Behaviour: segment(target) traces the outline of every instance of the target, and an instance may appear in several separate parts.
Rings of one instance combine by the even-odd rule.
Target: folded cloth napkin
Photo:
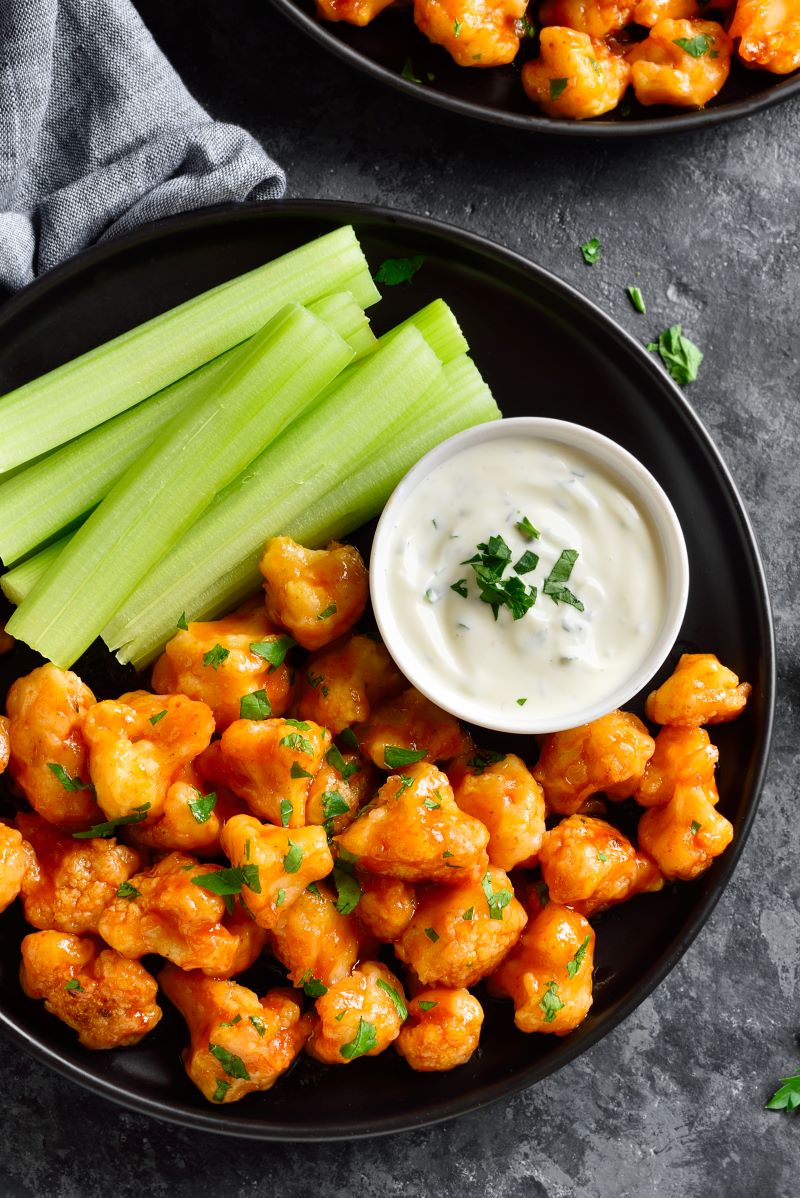
[[[286,187],[283,173],[252,137],[241,128],[213,121],[190,95],[157,46],[128,0],[0,0],[0,293],[15,290],[94,241],[114,237],[142,223],[221,201],[279,198]]]

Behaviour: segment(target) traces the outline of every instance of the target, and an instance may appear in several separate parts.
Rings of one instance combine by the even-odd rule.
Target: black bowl
[[[702,110],[682,110],[666,106],[645,107],[632,98],[614,112],[584,122],[544,116],[526,97],[518,74],[526,53],[524,44],[514,65],[483,70],[459,68],[442,48],[431,44],[416,28],[409,8],[389,8],[364,28],[318,20],[313,0],[271,0],[275,8],[328,50],[376,79],[421,101],[469,117],[531,132],[566,138],[626,138],[695,130],[753,114],[800,93],[800,70],[785,77],[745,68],[735,55],[732,61],[730,76],[720,94]],[[405,64],[412,63],[418,83],[402,77]]]
[[[635,1008],[676,963],[707,918],[732,873],[753,818],[768,752],[774,701],[774,647],[769,605],[754,536],[727,470],[696,416],[657,362],[595,306],[547,272],[479,238],[431,221],[357,205],[303,202],[221,208],[179,217],[85,253],[22,292],[0,312],[0,394],[163,309],[341,223],[353,222],[375,267],[385,258],[423,253],[426,261],[411,284],[391,288],[373,315],[379,330],[440,294],[453,305],[480,365],[506,415],[553,415],[590,425],[626,446],[654,473],[670,497],[685,529],[692,575],[688,612],[674,656],[684,649],[711,650],[755,686],[745,717],[713,731],[721,750],[720,807],[737,828],[734,844],[699,881],[639,898],[599,917],[594,1006],[582,1026],[566,1038],[521,1035],[514,1027],[510,1005],[487,999],[483,1045],[470,1063],[446,1075],[415,1075],[393,1051],[337,1070],[304,1059],[271,1091],[223,1108],[210,1107],[185,1077],[179,1058],[186,1031],[168,1003],[161,1025],[136,1049],[94,1054],[79,1047],[75,1034],[21,993],[17,975],[23,922],[16,905],[0,919],[0,1022],[15,1041],[70,1078],[132,1108],[206,1130],[263,1139],[331,1139],[379,1134],[425,1125],[476,1108],[535,1083],[588,1048]],[[103,697],[127,689],[131,677],[95,647],[76,668]],[[0,661],[0,692],[35,659],[20,646]],[[531,740],[506,738],[519,751],[530,758]]]

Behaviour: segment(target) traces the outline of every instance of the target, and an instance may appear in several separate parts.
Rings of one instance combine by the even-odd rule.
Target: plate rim
[[[613,339],[635,354],[658,388],[670,397],[679,415],[692,427],[705,452],[713,461],[749,548],[754,581],[760,598],[759,619],[767,655],[763,665],[765,697],[764,731],[756,756],[752,796],[736,839],[721,861],[717,878],[672,949],[663,951],[629,994],[610,1008],[601,1024],[575,1041],[552,1068],[535,1062],[515,1078],[483,1086],[480,1093],[443,1101],[419,1114],[401,1113],[355,1130],[343,1123],[319,1130],[275,1124],[257,1117],[230,1126],[221,1110],[182,1108],[128,1090],[119,1082],[92,1075],[39,1040],[5,1011],[0,1000],[0,1027],[9,1038],[60,1075],[125,1108],[186,1127],[247,1140],[303,1142],[334,1142],[372,1138],[432,1126],[514,1096],[560,1070],[620,1025],[662,982],[688,950],[725,892],[748,838],[761,798],[773,740],[776,697],[776,657],[774,620],[761,556],[749,516],[730,472],[710,434],[684,394],[647,350],[603,309],[568,282],[528,258],[481,235],[437,219],[379,205],[346,201],[300,199],[241,204],[225,203],[148,223],[121,237],[89,247],[31,283],[0,306],[0,333],[6,324],[24,313],[25,307],[63,281],[126,250],[183,231],[219,223],[300,217],[340,223],[370,222],[420,231],[450,243],[465,243],[470,250],[496,260],[557,291],[590,314]]]

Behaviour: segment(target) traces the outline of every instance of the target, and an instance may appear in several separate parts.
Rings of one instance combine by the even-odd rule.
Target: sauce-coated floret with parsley
[[[409,1016],[395,1044],[396,1049],[412,1069],[419,1072],[434,1072],[447,1071],[466,1063],[478,1048],[484,1015],[480,1002],[467,989],[448,989],[439,987],[421,990],[409,1003]]]
[[[488,855],[491,863],[507,871],[519,866],[528,867],[535,865],[545,828],[545,804],[542,788],[519,757],[510,753],[495,761],[487,761],[478,754],[469,754],[452,762],[448,769],[448,775],[454,790],[455,801],[460,808],[481,821],[489,831]]]
[[[310,1028],[310,1018],[302,1014],[302,1000],[289,989],[275,988],[260,999],[255,992],[235,982],[209,978],[197,971],[186,972],[168,965],[159,974],[161,989],[186,1019],[192,1043],[182,1054],[187,1074],[210,1102],[222,1104],[237,1101],[252,1092],[269,1090],[294,1061],[306,1042]]]
[[[407,688],[407,682],[395,665],[382,643],[364,635],[353,635],[337,641],[326,648],[310,655],[299,675],[295,711],[301,719],[314,721],[328,728],[334,736],[353,724],[366,722],[373,707],[393,698]]]
[[[714,859],[724,851],[733,838],[733,825],[711,804],[701,788],[679,785],[667,804],[644,811],[638,826],[638,837],[641,848],[653,858],[667,880],[691,881],[707,870]]]
[[[577,912],[551,901],[543,907],[534,896],[529,905],[530,920],[519,942],[488,981],[488,989],[494,996],[511,998],[515,1008],[515,1022],[520,1031],[565,1035],[576,1028],[586,1016],[592,1004],[592,980],[595,934],[587,920]]]
[[[652,28],[660,21],[665,19],[678,20],[700,16],[708,5],[701,0],[639,0],[634,9],[631,19],[637,24]],[[715,11],[729,8],[735,0],[715,0],[714,7]]]
[[[125,826],[124,838],[136,845],[159,852],[178,851],[212,857],[221,855],[219,836],[223,824],[234,815],[247,811],[244,802],[223,786],[208,787],[192,763],[180,771],[176,781],[169,787],[160,816],[152,824],[132,823]]]
[[[630,68],[625,59],[602,40],[562,26],[549,26],[540,32],[541,56],[526,63],[522,69],[522,82],[527,96],[549,116],[585,119],[604,114],[618,105],[630,81]]]
[[[392,699],[379,705],[372,711],[368,720],[354,728],[362,753],[370,758],[381,769],[401,769],[417,761],[435,762],[449,760],[472,749],[471,739],[461,728],[457,720],[434,704],[414,688],[410,687]]]
[[[446,887],[433,887],[420,895],[415,915],[395,946],[396,956],[411,967],[424,985],[433,984],[456,988],[472,986],[494,970],[518,940],[527,920],[524,908],[514,896],[513,887],[504,871],[490,866],[480,879]]]
[[[696,19],[662,19],[653,26],[648,37],[630,50],[627,57],[631,67],[631,79],[637,100],[645,106],[665,104],[682,107],[701,108],[716,96],[726,81],[730,70],[731,40],[718,22]]]
[[[545,835],[540,853],[542,876],[554,903],[567,904],[587,917],[610,906],[627,900],[637,894],[660,890],[663,886],[663,879],[658,868],[648,856],[640,851],[618,830],[603,820],[581,815],[574,815],[563,820]]]
[[[259,566],[264,582],[267,615],[271,621],[288,631],[303,648],[313,650],[322,648],[349,631],[364,612],[368,595],[368,574],[361,556],[355,547],[333,541],[325,550],[309,550],[286,537],[276,537],[267,541]]]
[[[32,850],[18,830],[0,821],[0,912],[5,910],[19,894],[25,877],[29,869],[36,865]]]
[[[661,806],[670,800],[678,786],[699,787],[714,807],[718,800],[715,772],[719,751],[711,742],[705,728],[684,728],[676,726],[664,726],[655,737],[655,751],[647,766],[634,798],[643,807]]]
[[[678,662],[672,675],[648,696],[646,703],[646,717],[658,724],[691,727],[730,721],[738,717],[745,708],[751,689],[750,683],[743,682],[713,654],[683,654]]]
[[[317,0],[317,14],[320,18],[331,21],[342,21],[359,26],[364,26],[371,22],[376,16],[392,3],[392,0]]]
[[[432,42],[443,46],[459,66],[481,68],[505,65],[513,61],[519,49],[520,41],[520,23],[526,14],[527,0],[414,0],[414,17],[417,27]]]
[[[654,753],[655,743],[640,719],[630,712],[614,711],[587,724],[545,736],[542,741],[539,760],[534,770],[534,775],[543,788],[548,809],[559,814],[569,815],[580,810],[586,800],[600,791],[613,799],[626,799],[636,791],[648,762]]]
[[[260,690],[265,693],[273,715],[281,716],[288,708],[292,692],[287,654],[295,642],[269,621],[262,603],[255,600],[221,620],[188,623],[188,627],[177,631],[154,666],[152,680],[154,691],[167,694],[182,694],[209,704],[219,733],[240,717],[240,704],[244,697]]]
[[[76,674],[47,663],[14,682],[9,690],[6,702],[10,743],[9,773],[31,806],[46,820],[67,831],[84,828],[103,818],[90,785],[87,747],[83,732],[87,713],[95,703],[95,697]]]
[[[356,911],[359,922],[381,942],[392,942],[398,939],[410,922],[416,909],[416,896],[414,886],[397,878],[373,875],[357,867],[355,873],[361,889],[361,895]]]
[[[32,999],[44,999],[46,1010],[78,1032],[81,1044],[90,1049],[109,1049],[135,1045],[158,1023],[162,1013],[157,1003],[157,983],[139,962],[128,960],[111,949],[101,949],[94,938],[80,938],[73,934],[54,931],[41,931],[26,936],[22,942],[22,962],[20,977],[23,991]]]
[[[739,0],[729,32],[731,38],[740,38],[739,55],[748,66],[761,68],[778,74],[785,74],[800,67],[800,22],[795,4],[786,4],[784,0]]]
[[[310,784],[305,809],[305,823],[324,826],[329,833],[336,834],[342,832],[353,822],[358,812],[374,795],[381,777],[373,765],[354,752],[341,753],[337,748],[328,749],[326,758]]]
[[[383,963],[368,961],[361,965],[346,978],[329,987],[325,993],[317,998],[312,1032],[307,1045],[308,1054],[323,1063],[343,1065],[364,1056],[377,1056],[396,1040],[407,1014],[407,1002],[401,981]]]
[[[417,762],[388,778],[374,799],[345,831],[335,838],[336,844],[371,873],[390,876],[410,882],[438,882],[453,886],[463,879],[482,876],[488,863],[486,848],[489,834],[483,824],[457,807],[446,775],[432,765]]]
[[[289,979],[294,986],[302,987],[310,997],[317,997],[326,988],[348,976],[361,957],[374,954],[377,946],[352,913],[341,913],[349,907],[327,883],[319,882],[304,890],[286,909],[282,908],[272,931],[272,948],[276,957],[287,969]]]
[[[539,19],[542,26],[547,27],[555,26],[568,28],[587,34],[593,38],[603,38],[608,34],[620,30],[632,20],[631,12],[637,0],[544,0],[539,9]]]

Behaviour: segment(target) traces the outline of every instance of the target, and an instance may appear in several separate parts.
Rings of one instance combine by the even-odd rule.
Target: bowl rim
[[[655,478],[635,456],[612,439],[585,425],[548,417],[524,416],[506,418],[469,428],[441,442],[416,463],[399,482],[382,511],[373,537],[369,573],[373,612],[385,646],[408,680],[433,703],[461,720],[486,729],[514,735],[540,735],[582,726],[626,704],[652,679],[672,651],[685,615],[689,591],[689,559],[680,523],[669,498]],[[437,687],[437,672],[427,669],[412,645],[405,640],[395,621],[387,560],[395,545],[394,536],[404,506],[417,487],[436,469],[469,448],[517,435],[576,448],[598,463],[608,476],[629,490],[649,518],[661,554],[667,583],[664,612],[656,639],[634,669],[600,699],[555,718],[540,714],[532,719],[525,706],[504,715],[452,690]]]
[[[276,10],[344,62],[422,104],[428,103],[460,116],[533,134],[565,139],[620,139],[686,133],[754,115],[800,93],[800,69],[787,76],[776,76],[778,81],[763,92],[740,100],[722,103],[714,107],[695,110],[676,110],[674,114],[635,121],[614,120],[597,118],[587,121],[560,120],[534,114],[530,115],[489,108],[485,105],[439,92],[423,83],[414,83],[369,58],[342,41],[314,17],[299,8],[295,0],[268,0]]]

